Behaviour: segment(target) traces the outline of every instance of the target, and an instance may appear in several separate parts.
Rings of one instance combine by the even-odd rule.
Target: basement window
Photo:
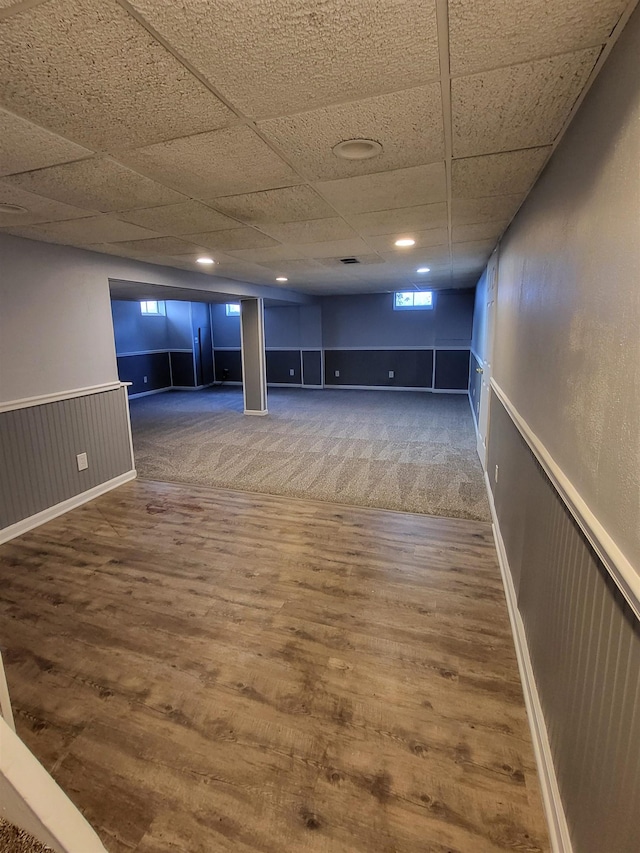
[[[240,316],[240,303],[226,303],[226,317],[235,316]]]
[[[407,292],[394,292],[394,310],[420,310],[433,309],[434,305],[433,295],[433,291],[411,291]]]
[[[141,314],[148,316],[166,316],[166,307],[164,301],[152,300],[140,301]]]

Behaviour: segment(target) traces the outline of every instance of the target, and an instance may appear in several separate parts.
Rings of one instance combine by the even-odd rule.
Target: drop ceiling
[[[359,293],[418,286],[463,287],[474,285],[495,244],[537,178],[577,104],[635,3],[621,0],[349,0],[0,0],[0,204],[18,205],[24,212],[0,214],[0,230],[24,237],[75,246],[203,273],[195,259],[204,252],[217,260],[209,275],[279,288],[275,277],[287,277],[283,287],[311,294]],[[373,139],[383,146],[380,155],[366,160],[339,160],[332,150],[339,142],[355,138]],[[416,244],[407,250],[395,247],[397,237],[412,237]],[[342,257],[357,257],[360,264],[341,265]]]

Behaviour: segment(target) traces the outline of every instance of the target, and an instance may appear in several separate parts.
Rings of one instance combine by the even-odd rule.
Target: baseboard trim
[[[136,478],[137,470],[133,469],[109,480],[25,519],[8,526],[0,530],[0,544],[7,542],[66,513],[127,482]]]
[[[166,386],[159,389],[155,389],[147,391],[134,393],[129,395],[129,399],[132,400],[152,395],[163,393],[172,390],[172,386]]]
[[[337,390],[349,390],[386,391],[414,391],[423,393],[427,392],[432,393],[432,387],[393,386],[361,385],[347,385],[325,383],[323,387],[326,389]]]
[[[501,532],[488,476],[486,471],[484,477],[492,518],[492,526],[514,643],[529,725],[532,737],[535,758],[553,853],[572,853],[572,846],[559,789],[544,717],[529,652],[524,625],[518,607],[515,589]]]
[[[433,388],[432,391],[435,394],[464,395],[468,395],[468,389],[443,389]]]

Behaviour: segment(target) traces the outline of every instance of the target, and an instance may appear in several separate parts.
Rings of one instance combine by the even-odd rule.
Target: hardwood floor
[[[549,850],[528,727],[490,525],[219,490],[135,481],[0,548],[0,637],[19,734],[91,821],[111,853],[210,853],[220,851],[278,853],[391,853],[476,853]]]

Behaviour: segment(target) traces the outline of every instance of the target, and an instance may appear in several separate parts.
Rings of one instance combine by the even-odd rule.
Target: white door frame
[[[495,320],[498,280],[498,249],[496,249],[489,260],[487,267],[487,279],[485,301],[485,335],[484,346],[479,369],[482,373],[480,393],[479,410],[477,422],[477,450],[483,469],[486,470],[487,460],[487,440],[489,429],[489,410],[490,384],[492,373],[493,355],[495,332]]]

